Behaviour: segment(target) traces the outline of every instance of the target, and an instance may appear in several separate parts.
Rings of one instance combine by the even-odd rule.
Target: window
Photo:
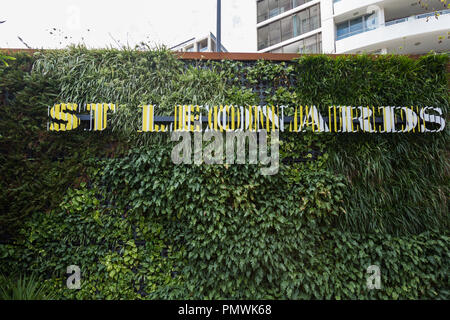
[[[376,13],[374,12],[371,14],[366,16],[365,21],[365,28],[368,30],[372,30],[377,28],[378,26],[378,17]]]
[[[293,37],[293,19],[292,15],[281,20],[281,41],[284,41],[289,39]]]
[[[268,26],[265,26],[258,29],[258,50],[259,50],[263,49],[269,46],[269,37]]]
[[[309,37],[305,39],[304,38],[303,48],[300,48],[301,51],[303,51],[303,53],[316,53],[318,50],[318,45],[317,41],[316,36],[312,36],[314,37]]]
[[[312,7],[304,10],[296,14],[296,18],[295,25],[296,29],[294,32],[295,35],[300,35],[316,29],[320,27],[321,23],[320,22],[320,5],[316,5]]]
[[[273,17],[279,14],[279,6],[278,0],[268,0],[269,2],[269,18]]]
[[[292,9],[292,0],[279,0],[279,8],[280,14],[285,12],[291,9]]]
[[[261,0],[257,2],[257,23],[259,23],[273,17],[288,11],[292,9],[302,5],[313,0]]]
[[[198,51],[203,52],[208,50],[208,40],[206,39],[203,40],[198,43]]]
[[[322,49],[321,37],[321,33],[317,34],[299,41],[299,53],[308,54],[316,53],[320,53]]]
[[[376,29],[378,26],[378,19],[377,15],[374,11],[373,13],[343,22],[336,25],[337,32],[336,33],[337,41],[357,34]]]
[[[192,45],[188,47],[184,50],[187,52],[193,52],[194,50],[194,46]]]
[[[275,49],[270,52],[274,53],[322,53],[321,34],[319,33],[312,36],[286,45],[280,48]]]
[[[258,50],[261,50],[267,47],[271,46],[316,29],[321,27],[320,14],[320,5],[316,5],[311,7],[277,21],[275,21],[265,26],[258,29]],[[283,0],[279,0],[279,4],[283,2]]]
[[[296,14],[297,22],[297,26],[298,30],[297,31],[297,35],[300,35],[309,31],[309,10],[305,10],[300,12]]]
[[[363,18],[361,17],[358,18],[350,20],[350,33],[352,34],[361,33],[363,30]]]
[[[280,42],[281,42],[281,34],[280,21],[276,21],[270,24],[269,25],[269,38],[270,46],[274,45]]]
[[[310,1],[313,1],[311,0],[293,0],[293,8],[297,7],[306,3]]]
[[[337,39],[341,39],[345,37],[349,32],[349,26],[348,21],[345,22],[337,24]]]
[[[257,21],[258,23],[268,19],[268,0],[262,0],[257,3]]]
[[[319,5],[315,5],[309,9],[310,15],[310,30],[312,30],[316,29],[320,27],[320,12]]]

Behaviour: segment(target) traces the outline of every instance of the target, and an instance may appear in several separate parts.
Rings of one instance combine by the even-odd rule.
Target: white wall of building
[[[385,0],[341,0],[341,1],[334,3],[334,14],[335,16],[339,16],[344,14],[355,10],[365,9],[369,7],[370,6],[382,6],[383,1]],[[333,4],[333,0],[331,0],[331,4]]]
[[[333,6],[333,0],[322,0],[320,6],[321,4],[321,17],[322,39],[322,47],[323,53],[335,53],[335,28]]]

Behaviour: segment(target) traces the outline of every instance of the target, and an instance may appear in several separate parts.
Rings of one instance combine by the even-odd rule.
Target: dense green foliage
[[[69,186],[78,184],[82,181],[85,168],[83,162],[96,154],[105,156],[113,149],[112,140],[109,136],[105,136],[100,139],[89,134],[79,133],[75,135],[69,134],[53,135],[46,131],[47,121],[47,107],[58,101],[58,84],[52,78],[36,73],[30,73],[34,58],[25,54],[18,54],[16,62],[12,66],[0,68],[0,160],[2,164],[0,170],[1,179],[0,184],[0,234],[14,234],[21,223],[33,212],[45,212],[59,204],[65,191]],[[100,149],[100,153],[95,152]]]
[[[172,279],[173,260],[180,254],[167,257],[171,249],[164,244],[164,231],[159,224],[142,215],[125,214],[113,208],[105,208],[97,198],[99,194],[95,189],[87,190],[84,182],[78,190],[69,189],[60,206],[50,214],[37,213],[23,229],[24,239],[19,242],[20,247],[10,247],[9,254],[15,255],[20,251],[20,260],[16,261],[10,260],[10,269],[20,269],[20,265],[24,265],[41,275],[51,276],[52,280],[48,281],[57,293],[68,298],[89,298],[114,299],[125,298],[129,299],[140,297],[140,288],[145,288],[146,293],[155,298],[154,291],[163,287],[175,286],[176,280]],[[81,269],[84,283],[81,290],[67,290],[65,279],[66,268],[70,265],[78,265]],[[165,258],[160,254],[163,250],[167,251]],[[146,242],[134,241],[147,238]]]
[[[449,298],[449,223],[447,199],[449,192],[448,129],[438,134],[385,135],[381,134],[282,134],[281,158],[298,158],[314,150],[320,156],[312,161],[282,164],[277,175],[263,176],[256,165],[173,165],[170,158],[172,144],[165,134],[137,134],[138,104],[157,104],[160,114],[171,114],[175,104],[227,104],[250,105],[263,103],[283,105],[316,104],[323,112],[330,105],[397,105],[440,106],[447,115],[450,103],[445,70],[448,59],[446,55],[429,55],[416,60],[400,56],[305,57],[290,63],[214,61],[183,62],[164,50],[143,52],[73,48],[69,50],[40,52],[34,56],[16,55],[17,61],[0,68],[0,177],[1,234],[13,239],[15,243],[0,245],[0,271],[11,276],[11,271],[37,274],[45,281],[46,289],[60,298],[109,299],[154,298],[253,298],[412,299]],[[80,103],[109,102],[119,105],[118,112],[109,119],[110,130],[102,133],[87,132],[51,133],[46,131],[48,105],[68,101]],[[66,289],[66,267],[74,264],[80,266],[82,273],[82,290]],[[366,289],[366,270],[369,265],[380,265],[382,290]]]

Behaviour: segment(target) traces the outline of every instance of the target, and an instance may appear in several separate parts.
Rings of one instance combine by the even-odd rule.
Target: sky
[[[88,48],[116,47],[127,44],[133,47],[140,42],[145,42],[151,45],[165,45],[170,47],[196,36],[206,36],[209,32],[216,33],[216,0],[54,0],[1,0],[0,11],[0,21],[7,21],[0,24],[0,48],[24,48],[28,46],[34,48],[62,48],[70,44],[85,44]],[[222,43],[229,52],[256,52],[256,0],[222,0]]]

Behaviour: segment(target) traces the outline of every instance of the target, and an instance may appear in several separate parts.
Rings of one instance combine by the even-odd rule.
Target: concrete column
[[[321,16],[322,40],[322,47],[323,53],[329,54],[330,53],[335,53],[335,26],[333,16],[334,12],[333,11],[333,0],[322,0],[320,4]]]
[[[385,25],[385,11],[383,6],[379,6],[380,10],[379,8],[378,15],[378,19],[379,27],[384,27]]]

